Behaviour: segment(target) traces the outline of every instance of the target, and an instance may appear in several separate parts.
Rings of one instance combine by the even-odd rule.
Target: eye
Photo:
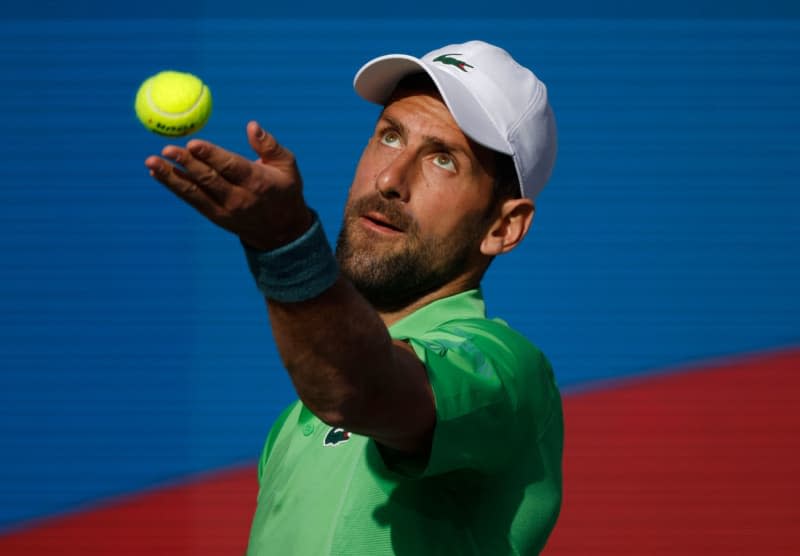
[[[434,158],[434,164],[445,170],[452,172],[456,171],[455,163],[453,157],[448,154],[442,153],[438,153]]]
[[[401,137],[396,131],[392,130],[386,130],[381,133],[380,138],[380,142],[385,145],[394,148],[398,148],[400,144]]]

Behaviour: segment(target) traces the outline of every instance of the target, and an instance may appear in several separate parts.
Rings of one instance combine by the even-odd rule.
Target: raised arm
[[[294,302],[284,302],[266,298],[274,337],[286,368],[303,403],[323,421],[372,438],[393,449],[418,454],[428,451],[435,420],[433,395],[424,366],[408,345],[391,339],[385,325],[377,313],[344,277],[339,276],[330,288],[312,298]],[[252,161],[205,141],[193,140],[184,147],[170,145],[164,148],[161,157],[151,156],[144,161],[152,176],[214,223],[236,234],[246,246],[261,251],[272,251],[302,236],[313,223],[314,216],[305,203],[302,192],[302,181],[293,155],[255,122],[247,125],[248,141],[259,158]]]

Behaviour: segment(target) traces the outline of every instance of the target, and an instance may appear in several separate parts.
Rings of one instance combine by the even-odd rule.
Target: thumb
[[[247,126],[247,134],[250,145],[262,162],[274,164],[282,162],[294,164],[294,156],[289,150],[280,145],[274,137],[263,129],[256,121],[250,121]]]

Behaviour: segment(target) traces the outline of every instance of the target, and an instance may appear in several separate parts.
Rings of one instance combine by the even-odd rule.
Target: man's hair
[[[494,182],[491,200],[487,209],[487,216],[493,214],[499,205],[504,201],[521,197],[521,189],[512,156],[497,151],[493,151],[495,155],[494,166]],[[424,72],[418,72],[406,76],[400,80],[394,90],[404,89],[428,91],[439,93],[435,84],[428,74]]]
[[[513,158],[509,155],[495,151],[495,159],[494,180],[492,196],[490,207],[492,210],[505,200],[521,198],[521,189]]]

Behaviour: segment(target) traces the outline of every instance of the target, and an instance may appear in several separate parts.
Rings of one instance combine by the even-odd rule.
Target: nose
[[[410,194],[410,183],[413,171],[413,164],[414,158],[409,149],[401,152],[389,162],[385,168],[377,174],[375,184],[376,188],[385,199],[396,200],[404,202],[408,201]]]

